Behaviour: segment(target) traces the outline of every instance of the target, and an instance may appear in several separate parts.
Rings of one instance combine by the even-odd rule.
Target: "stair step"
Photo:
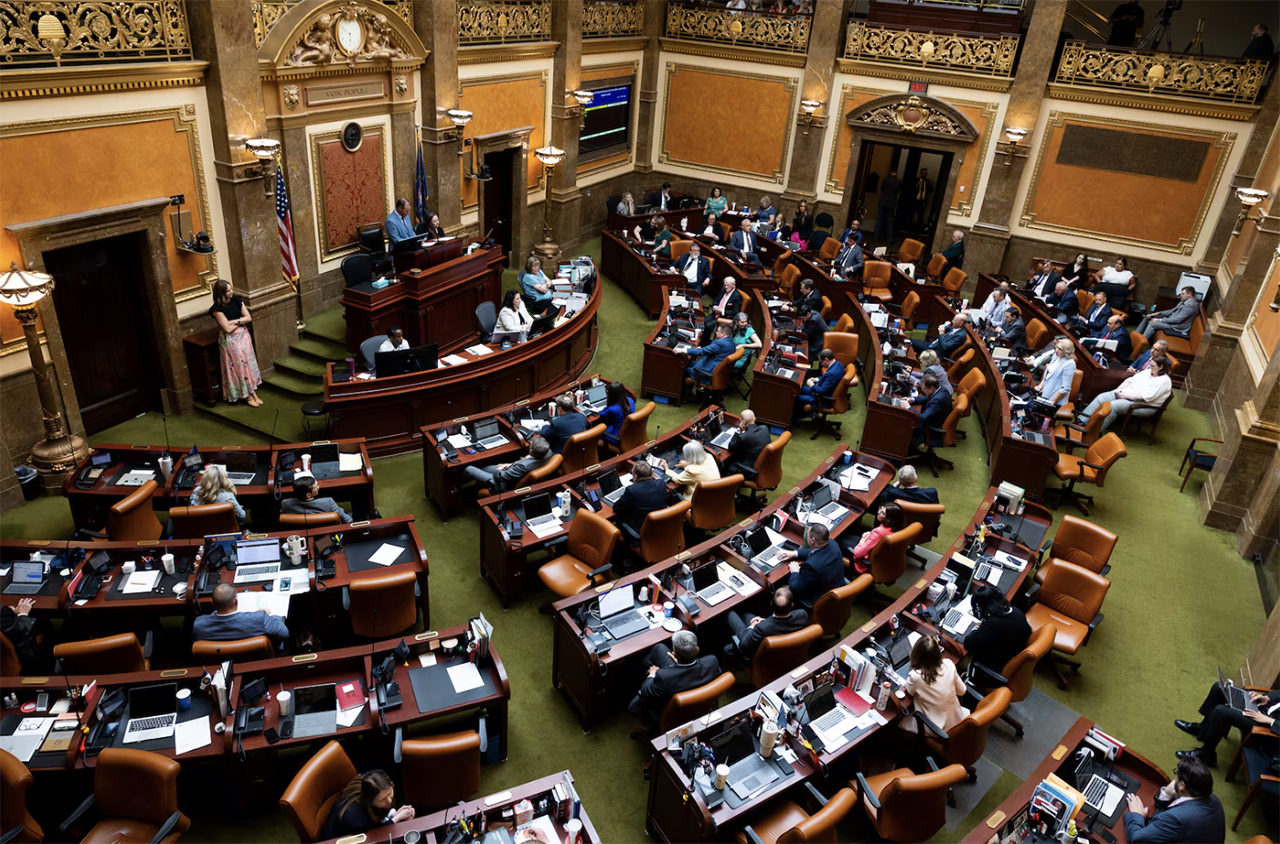
[[[277,370],[272,372],[263,374],[263,381],[284,392],[306,401],[324,394],[323,384],[319,379],[302,377]]]
[[[301,399],[287,392],[277,389],[265,382],[257,392],[264,403],[260,408],[253,408],[242,402],[235,404],[219,402],[211,408],[202,402],[196,404],[197,411],[282,443],[304,441],[308,439],[302,428]]]
[[[312,357],[300,355],[288,355],[275,361],[276,372],[283,370],[302,379],[313,379],[322,380],[326,370],[326,362]]]
[[[305,331],[303,336],[290,345],[290,349],[294,354],[312,358],[322,361],[331,361],[344,360],[348,354],[345,345],[331,340],[306,336]]]
[[[306,328],[302,331],[303,336],[310,336],[318,339],[333,341],[345,347],[347,330],[344,309],[340,305],[306,319]]]

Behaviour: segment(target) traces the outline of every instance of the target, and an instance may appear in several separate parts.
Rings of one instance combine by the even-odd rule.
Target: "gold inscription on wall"
[[[311,86],[306,89],[306,101],[309,106],[348,102],[358,100],[382,98],[385,90],[381,81],[355,84]]]

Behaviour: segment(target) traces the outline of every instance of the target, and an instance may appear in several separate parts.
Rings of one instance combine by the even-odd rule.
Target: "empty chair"
[[[157,480],[150,480],[138,487],[135,491],[112,505],[108,513],[104,532],[80,531],[95,540],[122,541],[146,541],[159,539],[163,532],[163,527],[152,509],[153,496],[158,487]]]
[[[372,273],[376,274],[391,271],[393,262],[388,250],[381,223],[374,223],[360,225],[357,230],[360,249],[370,257],[373,265]]]
[[[891,302],[893,297],[890,288],[891,269],[892,265],[887,261],[869,260],[864,264],[862,278],[863,294],[873,296],[883,303]]]
[[[1093,497],[1075,491],[1076,482],[1093,484],[1101,488],[1111,467],[1120,459],[1128,455],[1123,443],[1115,433],[1107,433],[1091,446],[1082,457],[1069,454],[1060,454],[1053,471],[1060,481],[1066,481],[1068,486],[1054,490],[1046,489],[1045,493],[1056,493],[1059,497],[1059,506],[1066,501],[1070,501],[1087,516],[1089,512],[1087,504],[1093,502]]]
[[[156,753],[136,749],[106,748],[96,757],[93,792],[59,827],[60,839],[65,841],[65,834],[86,812],[95,807],[100,818],[83,838],[83,842],[148,842],[175,844],[190,827],[190,821],[178,808],[177,781],[181,766],[179,762]]]
[[[977,780],[976,763],[983,753],[991,724],[1006,713],[1011,699],[1011,693],[1008,688],[1000,687],[985,695],[968,715],[943,733],[932,730],[932,724],[922,717],[919,721],[927,728],[921,734],[932,751],[946,764],[958,764],[964,766],[969,782]]]
[[[874,586],[871,574],[862,574],[849,583],[831,590],[820,596],[814,605],[811,619],[822,628],[822,635],[827,637],[839,635],[850,618],[852,604],[858,596]]]
[[[192,653],[196,662],[211,664],[230,659],[240,662],[272,658],[276,656],[275,649],[269,637],[265,636],[257,636],[243,639],[222,641],[206,640],[195,641],[192,646]]]
[[[616,444],[605,442],[606,447],[615,454],[627,453],[641,447],[648,441],[647,422],[656,407],[656,403],[651,401],[643,407],[638,408],[624,418],[619,431],[619,442]]]
[[[859,339],[857,334],[828,331],[823,334],[823,349],[830,349],[841,364],[851,368],[857,356]]]
[[[1072,421],[1062,421],[1054,427],[1054,435],[1060,445],[1065,445],[1069,454],[1078,446],[1086,449],[1094,444],[1101,436],[1103,425],[1107,417],[1111,412],[1111,402],[1103,402],[1091,415],[1084,426],[1079,425]]]
[[[972,363],[976,353],[973,348],[969,348],[959,355],[951,365],[947,368],[947,376],[949,381],[954,385],[967,372]]]
[[[302,529],[327,526],[335,526],[343,523],[340,514],[332,512],[316,513],[296,514],[280,513],[278,524],[281,530],[296,529]]]
[[[757,689],[761,688],[799,665],[807,659],[810,647],[822,636],[822,627],[816,623],[794,632],[766,637],[762,639],[751,661],[750,670],[751,681]]]
[[[1051,567],[1039,592],[1039,601],[1027,611],[1026,618],[1034,631],[1050,623],[1056,628],[1052,658],[1060,689],[1067,688],[1067,680],[1061,664],[1069,664],[1074,672],[1079,669],[1080,661],[1071,657],[1086,645],[1093,631],[1103,619],[1100,609],[1110,585],[1109,579],[1075,564],[1059,560]]]
[[[943,279],[943,286],[946,291],[951,294],[958,294],[963,287],[967,280],[968,274],[961,269],[953,267],[947,273]]]
[[[1107,575],[1110,569],[1108,562],[1118,540],[1118,535],[1089,521],[1065,514],[1059,524],[1048,553],[1049,558],[1035,574],[1035,581],[1042,584],[1051,566],[1062,559],[1102,575]]]
[[[343,590],[343,603],[351,622],[352,630],[356,635],[368,638],[383,638],[402,633],[417,624],[419,611],[418,600],[421,594],[415,571],[404,570],[354,578]]]
[[[544,584],[561,598],[571,597],[595,585],[597,578],[608,573],[612,566],[611,560],[621,532],[603,517],[583,509],[575,514],[567,538],[567,552],[539,567],[538,575]]]
[[[686,514],[692,505],[690,501],[681,501],[676,504],[647,514],[639,532],[633,535],[629,526],[624,523],[622,527],[637,550],[639,555],[646,563],[651,565],[673,557],[685,549],[684,528]]]
[[[903,242],[897,254],[898,263],[916,263],[922,254],[925,246],[923,242],[910,238],[906,238]]]
[[[374,261],[370,254],[352,254],[343,259],[340,267],[346,288],[372,281],[373,275]]]
[[[725,672],[709,683],[674,695],[667,703],[659,718],[659,732],[664,733],[676,727],[701,717],[715,710],[721,696],[729,693],[735,683],[734,675],[730,672]]]
[[[841,249],[841,242],[836,238],[827,238],[823,242],[818,251],[818,260],[829,263],[836,258]]]
[[[561,450],[562,463],[561,472],[566,475],[579,473],[588,466],[598,463],[598,445],[600,438],[604,435],[607,426],[602,422],[593,427],[571,436],[567,440]]]
[[[769,803],[753,819],[750,825],[734,838],[740,844],[795,844],[799,842],[838,842],[837,826],[856,804],[857,798],[850,788],[838,790],[829,801],[811,783],[805,782],[811,805],[809,812],[788,797],[781,797]]]
[[[492,335],[497,319],[496,307],[493,302],[487,301],[481,303],[476,307],[475,312],[480,334],[479,343],[488,343],[492,341]]]
[[[402,745],[402,778],[405,801],[416,807],[425,807],[429,810],[442,809],[469,798],[480,790],[481,738],[477,731],[465,730],[427,738],[403,740]]]
[[[906,324],[905,330],[910,331],[911,329],[913,316],[921,301],[919,294],[914,291],[909,291],[904,298],[899,310],[900,316]]]
[[[909,556],[923,561],[922,557],[912,553],[916,545],[926,544],[937,536],[941,518],[946,512],[945,505],[916,502],[900,499],[897,502],[903,513],[903,525],[915,523],[921,524],[921,531],[908,551]]]
[[[1185,453],[1179,469],[1179,474],[1183,479],[1179,492],[1183,491],[1192,474],[1196,470],[1211,471],[1216,463],[1216,454],[1196,447],[1198,442],[1208,442],[1222,444],[1222,440],[1205,437],[1197,437],[1192,439]]]
[[[101,638],[56,644],[53,653],[57,665],[56,672],[68,674],[103,674],[141,672],[149,671],[152,636],[148,633],[144,644],[132,633],[123,633]]]
[[[35,779],[24,763],[6,750],[0,750],[0,827],[7,840],[24,844],[36,844],[45,838],[42,828],[26,807],[26,795]],[[8,834],[15,831],[15,836],[9,839]]]
[[[173,539],[193,539],[218,534],[240,533],[241,529],[234,513],[234,506],[230,501],[211,504],[194,506],[176,506],[170,509],[169,515]]]
[[[908,767],[869,777],[857,773],[856,783],[863,806],[879,837],[893,842],[920,842],[933,837],[945,824],[945,806],[950,789],[967,778],[964,766],[955,764],[939,770],[933,760],[929,758],[930,772],[917,775]]]
[[[341,791],[358,773],[342,746],[335,740],[330,740],[324,747],[310,758],[294,777],[279,801],[280,806],[290,818],[303,844],[320,840],[325,823]]]
[[[1015,703],[1026,699],[1033,688],[1034,672],[1037,664],[1052,648],[1058,630],[1054,624],[1048,622],[1032,632],[1025,647],[996,673],[992,668],[978,662],[973,663],[973,670],[968,680],[969,684],[984,692],[998,686],[1003,686],[1011,692],[1010,702]],[[1024,725],[1006,712],[1000,717],[1015,728],[1018,737],[1024,736]]]
[[[957,397],[961,395],[967,397],[969,406],[972,407],[976,401],[978,392],[986,387],[986,377],[981,369],[973,368],[968,371],[960,380],[956,387],[955,393]]]
[[[793,297],[795,284],[798,282],[801,274],[799,267],[792,263],[788,263],[782,270],[778,277],[779,281],[778,286],[779,292],[785,297]],[[750,301],[750,297],[744,297],[743,303],[745,308],[746,304]]]
[[[705,531],[715,531],[723,529],[736,520],[735,500],[738,490],[743,483],[745,477],[741,474],[734,474],[720,479],[698,483],[690,499],[691,507],[688,514],[688,521],[692,527]]]
[[[935,253],[927,266],[925,274],[927,280],[935,282],[938,281],[941,274],[947,263],[946,257],[940,253]]]
[[[756,473],[753,477],[744,479],[742,486],[750,491],[750,498],[753,503],[757,501],[757,494],[776,489],[782,481],[782,462],[783,452],[791,437],[791,431],[785,431],[762,449],[753,466]]]
[[[854,319],[847,313],[843,313],[838,319],[834,327],[834,331],[842,333],[850,333],[854,325]]]
[[[822,300],[822,305],[820,313],[821,317],[825,320],[828,320],[832,310],[832,304],[829,298],[823,295]]]
[[[1052,339],[1053,335],[1041,320],[1033,317],[1025,324],[1026,332],[1026,342],[1029,349],[1036,351],[1042,349],[1047,342]]]

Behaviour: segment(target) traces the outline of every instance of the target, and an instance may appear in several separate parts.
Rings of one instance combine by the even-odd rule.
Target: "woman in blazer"
[[[692,439],[683,446],[683,458],[677,465],[677,472],[671,475],[671,481],[681,488],[681,493],[684,499],[691,499],[698,484],[704,481],[720,479],[719,468],[714,459],[709,456],[700,442]]]
[[[516,289],[511,289],[506,292],[502,308],[499,312],[493,334],[518,334],[518,342],[525,342],[532,320],[524,304],[521,294]]]
[[[905,686],[906,690],[913,698],[915,707],[942,731],[947,731],[968,716],[969,710],[960,705],[960,698],[966,693],[966,687],[960,679],[953,663],[945,659],[938,643],[932,636],[922,636],[911,649],[910,670]],[[905,718],[901,725],[905,731],[917,732],[915,719]]]
[[[627,416],[635,411],[635,402],[626,393],[625,387],[621,381],[613,381],[608,386],[606,393],[606,405],[598,420],[606,425],[605,441],[617,445],[619,440],[621,426]]]

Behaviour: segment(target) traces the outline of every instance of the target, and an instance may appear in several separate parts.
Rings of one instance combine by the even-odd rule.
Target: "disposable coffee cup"
[[[191,690],[188,688],[184,688],[177,691],[176,695],[177,701],[178,710],[186,710],[190,709],[191,703]]]
[[[167,553],[162,555],[161,559],[163,568],[166,575],[172,576],[175,572],[175,560],[174,555],[170,553]]]
[[[287,691],[281,691],[276,697],[280,716],[285,717],[289,716],[291,713],[292,699],[291,692]]]
[[[582,827],[582,821],[576,818],[568,820],[565,825],[566,835],[566,844],[579,844]]]
[[[730,770],[728,764],[720,764],[716,769],[715,786],[717,790],[721,790],[725,788]]]
[[[777,740],[779,732],[776,722],[766,722],[763,727],[761,738],[761,749],[760,753],[762,757],[766,758],[770,757]]]
[[[410,830],[405,833],[403,840],[404,844],[418,844],[421,840],[421,833],[416,830]]]

